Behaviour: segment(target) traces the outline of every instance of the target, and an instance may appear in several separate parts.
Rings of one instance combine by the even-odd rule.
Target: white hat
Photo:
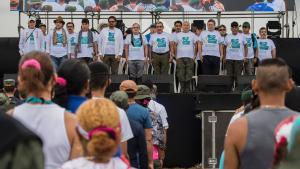
[[[31,16],[28,21],[36,21],[36,18],[32,16]]]

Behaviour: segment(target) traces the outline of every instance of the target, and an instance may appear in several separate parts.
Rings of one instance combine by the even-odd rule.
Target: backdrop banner
[[[64,11],[72,12],[79,11],[112,11],[135,12],[156,11],[165,12],[169,11],[180,12],[190,12],[197,11],[202,12],[245,11],[279,11],[294,10],[295,0],[10,0],[10,9],[13,11],[57,11],[55,12]]]

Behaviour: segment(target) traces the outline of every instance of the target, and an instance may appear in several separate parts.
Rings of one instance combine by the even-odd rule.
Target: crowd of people
[[[33,50],[38,50],[48,53],[56,70],[66,60],[72,58],[83,60],[87,63],[97,60],[106,64],[113,75],[120,73],[120,60],[125,59],[128,66],[128,72],[130,79],[139,84],[141,83],[142,75],[149,72],[145,67],[152,67],[155,74],[165,75],[170,73],[170,64],[176,63],[176,76],[179,80],[182,92],[189,91],[189,87],[193,76],[202,75],[213,75],[226,74],[235,78],[242,75],[255,75],[255,65],[267,58],[276,58],[276,48],[272,40],[267,37],[267,29],[263,26],[259,31],[259,38],[255,33],[251,32],[251,25],[247,22],[242,23],[242,30],[240,30],[240,24],[236,22],[231,22],[231,32],[227,31],[225,25],[216,26],[216,21],[209,19],[206,25],[197,25],[191,24],[187,21],[182,22],[177,20],[174,24],[174,32],[170,33],[164,31],[164,24],[160,21],[150,26],[150,33],[146,35],[142,35],[139,23],[135,23],[123,34],[121,30],[116,27],[116,18],[112,16],[108,18],[108,23],[102,24],[98,31],[91,30],[87,18],[82,19],[81,29],[78,33],[74,32],[75,24],[69,21],[64,29],[65,22],[62,17],[58,16],[54,21],[56,27],[47,33],[45,24],[40,24],[38,29],[35,25],[35,19],[31,17],[28,23],[28,28],[21,31],[19,46],[21,56]],[[194,71],[195,63],[197,63],[198,70]],[[225,67],[225,73],[221,71],[220,67]]]

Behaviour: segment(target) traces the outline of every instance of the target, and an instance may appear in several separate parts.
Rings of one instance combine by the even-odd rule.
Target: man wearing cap
[[[73,22],[68,22],[66,25],[67,29],[68,45],[68,58],[75,58],[75,50],[78,40],[78,35],[74,30],[75,26]]]
[[[110,85],[111,81],[108,68],[104,63],[98,62],[93,62],[89,64],[90,72],[91,70],[90,87],[91,91],[92,99],[99,99],[104,98],[105,92],[107,87]],[[127,156],[127,141],[130,140],[133,136],[131,128],[125,111],[122,109],[118,107],[118,112],[120,117],[121,125],[121,145],[122,153]]]
[[[58,15],[57,19],[54,20],[55,26],[55,28],[49,32],[47,40],[47,45],[46,52],[49,53],[54,67],[57,70],[60,65],[68,58],[68,41],[67,34],[64,28],[63,27],[65,23],[62,17]]]
[[[36,20],[34,17],[30,17],[28,23],[28,28],[21,30],[20,34],[19,45],[19,52],[21,56],[22,56],[29,52],[42,49],[43,39],[43,34],[40,29],[35,27],[36,25]]]
[[[255,34],[253,32],[251,35],[250,30],[250,23],[248,22],[244,22],[243,25],[243,34],[245,38],[247,43],[248,53],[246,60],[245,58],[244,67],[244,75],[250,76],[255,74],[254,62],[254,58],[257,57],[257,38]]]
[[[205,75],[219,75],[220,67],[220,61],[223,60],[223,48],[221,34],[217,31],[215,29],[215,21],[211,19],[207,23],[208,30],[202,32],[199,38],[200,40],[200,51],[199,51],[201,62],[202,60],[202,73]]]
[[[135,99],[136,93],[137,95],[138,88],[135,82],[131,80],[126,80],[121,83],[120,88],[121,91],[125,91],[128,95],[128,101],[129,107],[127,111],[127,115],[129,119],[129,120],[133,120],[141,124],[143,127],[145,131],[146,142],[147,144],[148,158],[149,168],[153,168],[153,151],[152,132],[152,127],[150,115],[149,110],[144,107],[136,103]]]
[[[96,44],[97,37],[95,35],[89,28],[89,21],[87,18],[83,18],[81,23],[82,23],[80,32],[78,34],[78,39],[75,51],[75,54],[76,58],[77,58],[84,61],[88,64],[88,63],[92,62],[94,56],[97,49]]]
[[[17,89],[16,88],[16,81],[13,79],[5,79],[3,82],[3,90],[4,94],[8,97],[8,100],[9,104],[8,109],[11,109],[18,105],[22,103],[22,102],[19,98],[15,97],[15,93]]]
[[[226,36],[224,44],[225,44],[226,48],[226,54],[225,56],[226,60],[225,68],[226,66],[227,75],[229,76],[233,76],[235,83],[239,75],[240,77],[243,69],[243,64],[244,62],[247,58],[248,54],[248,50],[247,43],[244,36],[240,33],[239,32],[239,24],[236,22],[232,22],[231,27],[232,33]]]

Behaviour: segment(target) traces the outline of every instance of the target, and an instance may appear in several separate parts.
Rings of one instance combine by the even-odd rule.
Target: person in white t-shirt
[[[110,84],[111,80],[109,76],[109,71],[108,67],[104,63],[98,62],[93,62],[89,64],[89,66],[91,73],[90,85],[91,93],[93,99],[100,99],[104,98],[105,93],[106,89]],[[132,131],[129,123],[128,118],[124,110],[123,109],[117,108],[118,113],[119,113],[121,123],[121,148],[122,152],[120,152],[126,156],[128,156],[127,151],[127,141],[133,137]]]
[[[136,23],[135,22],[132,26],[132,33],[127,35],[126,37],[125,44],[125,56],[128,63],[129,71],[129,78],[139,84],[142,82],[142,77],[145,63],[147,63],[148,59],[148,49],[147,44],[148,44],[146,39],[145,36],[140,33],[140,25]]]
[[[77,58],[86,62],[87,64],[93,61],[93,57],[96,52],[97,49],[96,44],[97,38],[93,32],[89,29],[89,21],[87,18],[83,18],[85,19],[82,19],[81,31],[78,34],[78,39],[75,51],[76,57]]]
[[[219,32],[215,30],[215,21],[212,19],[207,22],[208,31],[203,31],[200,36],[200,59],[202,60],[203,64],[202,66],[203,70],[203,74],[208,75],[219,75],[220,69],[220,61],[223,60],[223,49],[222,40],[221,36]]]
[[[68,37],[68,57],[71,58],[75,58],[75,50],[78,40],[78,35],[75,31],[74,33],[74,26],[75,26],[73,22],[68,22],[66,25],[68,33],[67,35]]]
[[[108,25],[110,25],[106,28],[103,28],[99,35],[98,40],[98,56],[104,63],[108,65],[109,69],[111,69],[111,73],[113,74],[117,74],[118,72],[119,63],[120,59],[123,54],[124,44],[123,35],[120,29],[116,28],[116,24],[117,20],[115,16],[110,16],[108,19]]]
[[[156,28],[157,32],[151,36],[149,43],[151,48],[151,53],[150,62],[153,61],[154,73],[155,74],[168,74],[169,68],[169,63],[172,62],[174,56],[173,45],[173,39],[171,35],[163,31],[164,27],[163,23],[161,22],[157,22],[156,24]]]
[[[248,51],[247,59],[245,59],[244,66],[244,75],[250,76],[255,74],[254,62],[254,58],[255,58],[257,54],[256,50],[254,50],[254,45],[255,41],[257,41],[256,35],[254,33],[250,33],[250,23],[248,22],[244,22],[243,25],[243,34],[247,43]]]
[[[260,62],[265,59],[272,58],[276,58],[276,48],[274,42],[270,39],[267,38],[267,29],[264,27],[263,27],[259,29],[260,37],[257,41],[258,49],[258,58]]]
[[[65,9],[67,5],[65,2],[65,0],[58,0],[57,3],[57,5],[53,5],[53,11],[57,12],[58,11],[65,11]]]
[[[233,77],[236,82],[238,75],[239,77],[242,73],[244,60],[246,60],[248,54],[248,50],[247,43],[243,34],[239,33],[239,26],[237,22],[232,22],[231,27],[232,33],[226,36],[225,40],[226,52],[226,67],[227,75],[229,76],[233,76]]]
[[[113,102],[107,99],[103,98],[104,99],[95,99],[87,101],[80,106],[77,112],[78,123],[77,127],[77,131],[84,149],[86,150],[84,156],[65,163],[60,169],[98,169],[102,168],[109,169],[129,169],[130,165],[128,161],[125,157],[113,157],[117,150],[121,140],[121,133],[120,118],[118,113],[117,108]]]
[[[47,40],[47,31],[46,33],[47,29],[46,31],[46,25],[44,24],[40,24],[40,26],[39,27],[43,34],[42,51],[41,49],[42,52],[46,52]]]
[[[190,31],[190,24],[188,21],[184,21],[183,24],[183,31],[179,33],[177,33],[175,39],[174,39],[176,51],[177,71],[177,76],[181,86],[182,92],[188,92],[190,88],[190,82],[194,74],[193,70],[194,64],[197,55],[196,53],[198,46],[198,39],[195,35],[195,34]]]
[[[35,50],[39,50],[39,52],[42,48],[44,37],[44,36],[40,29],[35,27],[36,25],[36,20],[34,17],[30,17],[28,23],[28,28],[21,30],[19,42],[19,52],[21,56],[25,55],[25,54]]]
[[[62,17],[60,16],[59,15],[55,21],[54,19],[55,27],[55,28],[48,33],[46,52],[47,53],[49,53],[53,64],[55,69],[56,71],[60,65],[68,58],[67,53],[68,55],[68,41],[67,34],[64,28],[63,27],[65,23]]]

